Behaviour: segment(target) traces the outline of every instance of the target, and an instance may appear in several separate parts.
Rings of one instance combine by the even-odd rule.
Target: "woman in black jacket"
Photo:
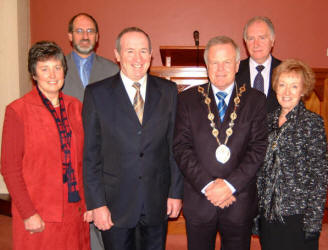
[[[314,74],[310,67],[298,60],[290,59],[280,64],[275,70],[273,77],[273,89],[275,90],[280,107],[268,115],[269,132],[268,147],[264,163],[259,173],[258,182],[260,221],[260,239],[263,250],[313,250],[318,249],[318,241],[321,229],[326,199],[327,179],[327,151],[325,129],[323,119],[318,115],[306,109],[302,100],[311,93],[315,82]]]

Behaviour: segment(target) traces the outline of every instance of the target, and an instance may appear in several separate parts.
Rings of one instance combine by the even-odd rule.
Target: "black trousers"
[[[111,229],[106,231],[102,231],[102,236],[105,250],[134,250],[138,249],[147,250],[164,250],[165,246],[167,227],[167,221],[165,220],[162,224],[158,225],[148,225],[141,219],[135,227],[131,228],[119,228],[114,225]]]
[[[217,232],[219,232],[221,240],[221,250],[250,250],[251,231],[252,223],[237,223],[230,220],[222,215],[218,214],[217,218],[208,223],[191,223],[186,220],[188,250],[214,250]]]
[[[318,240],[306,241],[305,240],[302,221],[304,217],[301,215],[295,215],[291,216],[284,217],[284,223],[274,222],[268,222],[262,215],[260,222],[260,242],[263,250],[318,250]]]

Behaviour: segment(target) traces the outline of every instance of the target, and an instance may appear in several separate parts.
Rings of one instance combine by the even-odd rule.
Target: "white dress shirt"
[[[134,81],[130,79],[121,71],[120,70],[120,75],[122,79],[123,83],[124,86],[130,100],[132,105],[133,105],[134,99],[136,92],[136,88],[133,87],[133,84],[137,81]],[[140,83],[140,93],[145,103],[146,92],[147,80],[147,74],[145,74],[145,76],[138,81],[136,82]]]
[[[264,92],[266,96],[268,95],[270,80],[270,75],[272,58],[271,55],[270,55],[268,59],[262,64],[260,64],[256,63],[250,56],[249,62],[250,74],[251,87],[253,88],[255,78],[258,73],[257,69],[255,68],[259,65],[263,65],[265,67],[262,71],[261,73],[263,77],[264,81]]]

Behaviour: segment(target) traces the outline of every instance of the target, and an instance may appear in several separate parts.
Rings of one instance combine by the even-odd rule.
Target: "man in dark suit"
[[[73,50],[70,54],[66,55],[66,58],[68,70],[65,79],[65,84],[63,89],[64,93],[75,97],[82,101],[83,101],[84,91],[87,85],[104,79],[114,75],[119,71],[118,65],[107,59],[96,54],[94,50],[98,41],[98,37],[99,33],[98,29],[98,25],[95,19],[90,15],[86,13],[79,13],[70,20],[68,28],[68,37],[73,46]]]
[[[114,75],[119,71],[118,65],[107,59],[96,54],[94,50],[98,41],[99,30],[98,29],[98,25],[94,17],[86,13],[79,13],[71,18],[68,27],[68,37],[72,45],[73,50],[70,54],[66,55],[67,68],[68,68],[63,89],[64,93],[76,97],[82,102],[84,94],[85,88],[87,85],[104,79]],[[90,237],[92,250],[103,250],[104,248],[100,232],[91,222],[90,227]]]
[[[275,39],[275,32],[273,24],[269,18],[261,16],[256,16],[248,21],[244,28],[243,34],[245,43],[250,57],[240,62],[239,72],[236,76],[237,81],[241,83],[245,83],[250,86],[257,89],[262,92],[267,96],[267,111],[270,112],[279,106],[274,90],[272,89],[271,78],[273,69],[279,65],[281,61],[273,57],[271,54]]]
[[[184,176],[184,208],[183,212],[186,219],[188,250],[214,250],[217,231],[220,232],[222,249],[227,250],[249,250],[250,242],[252,221],[257,211],[256,180],[256,173],[264,158],[267,142],[265,95],[246,85],[241,85],[235,82],[235,75],[238,70],[240,54],[238,47],[232,39],[224,36],[218,36],[210,40],[206,47],[204,55],[210,82],[206,84],[186,90],[179,95],[176,120],[173,151],[177,162]]]
[[[144,250],[153,249],[164,249],[168,216],[174,218],[178,216],[181,206],[183,180],[173,156],[172,149],[174,126],[176,110],[177,89],[175,83],[147,74],[151,59],[151,44],[149,36],[139,28],[131,27],[123,30],[118,36],[116,43],[115,55],[121,66],[121,71],[114,76],[94,84],[87,86],[83,106],[83,118],[85,133],[84,158],[84,180],[86,201],[88,210],[93,210],[93,222],[102,232],[105,249],[116,250],[131,250],[136,249],[135,244]],[[136,237],[136,231],[140,231],[140,237]]]

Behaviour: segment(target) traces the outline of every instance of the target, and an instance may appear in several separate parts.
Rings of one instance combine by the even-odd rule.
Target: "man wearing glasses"
[[[64,93],[75,97],[82,101],[83,101],[85,87],[89,84],[102,80],[116,74],[119,70],[118,65],[109,60],[97,55],[94,51],[96,44],[98,41],[98,25],[95,19],[91,15],[84,13],[79,13],[70,19],[68,30],[68,37],[72,44],[73,50],[71,53],[66,56],[67,66],[68,70],[66,75],[64,88],[63,89]],[[92,250],[100,250],[104,249],[100,231],[92,224],[90,224],[90,237]]]
[[[71,53],[66,56],[68,71],[65,80],[65,84],[63,89],[64,93],[75,97],[83,101],[84,91],[85,87],[89,84],[102,80],[115,74],[120,70],[115,63],[98,55],[94,51],[95,47],[98,41],[98,25],[95,19],[90,15],[86,13],[79,13],[70,20],[68,28],[68,37],[72,44],[73,50]]]

